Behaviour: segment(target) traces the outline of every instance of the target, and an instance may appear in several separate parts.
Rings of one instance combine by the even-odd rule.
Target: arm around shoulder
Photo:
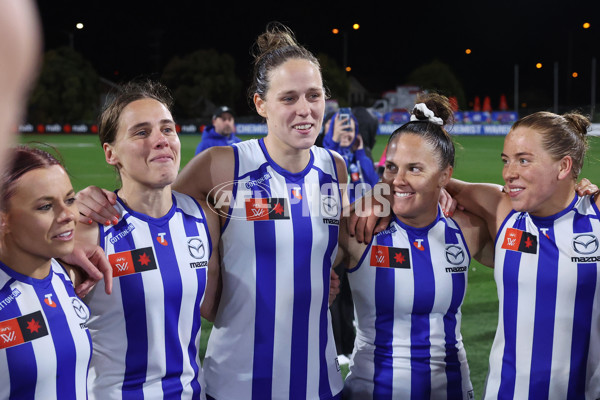
[[[486,183],[470,183],[452,178],[445,188],[456,201],[468,211],[483,219],[488,225],[488,229],[495,234],[502,221],[512,208],[509,198],[501,185]]]
[[[465,239],[466,243],[473,258],[484,265],[493,268],[494,266],[494,240],[495,234],[492,233],[486,223],[483,219],[469,212],[458,210],[455,214],[453,218],[460,227]]]
[[[173,186],[173,190],[189,195],[197,199],[207,199],[211,190],[220,185],[229,182],[233,180],[235,164],[233,147],[228,146],[216,146],[207,149],[198,154],[190,160],[180,172]]]

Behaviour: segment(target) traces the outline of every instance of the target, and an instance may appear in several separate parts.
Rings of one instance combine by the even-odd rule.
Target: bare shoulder
[[[341,155],[335,151],[330,151],[333,155],[335,162],[338,175],[340,182],[345,183],[347,180],[347,167],[345,161]]]
[[[205,150],[197,155],[188,162],[180,172],[173,186],[174,190],[187,194],[197,199],[206,199],[209,192],[217,186],[233,180],[235,164],[233,147],[227,146],[217,146]]]

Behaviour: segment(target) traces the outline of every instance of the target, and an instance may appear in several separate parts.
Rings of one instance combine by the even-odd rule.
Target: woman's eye
[[[38,206],[38,210],[43,211],[47,211],[51,209],[52,207],[52,205],[48,203],[49,204],[45,204],[39,207]]]
[[[71,205],[75,203],[76,199],[75,197],[70,197],[72,198],[68,198],[65,202],[67,205]]]

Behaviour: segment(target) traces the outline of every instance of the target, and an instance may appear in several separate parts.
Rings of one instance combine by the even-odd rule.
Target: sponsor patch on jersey
[[[199,238],[195,237],[188,240],[187,244],[188,246],[188,251],[191,257],[195,259],[201,261],[196,261],[189,263],[190,267],[195,269],[198,268],[205,268],[208,266],[208,262],[204,257],[208,255],[203,241]]]
[[[396,268],[410,268],[410,254],[409,249],[384,246],[374,245],[371,251],[370,265],[375,267]]]
[[[248,221],[278,220],[290,218],[288,205],[285,198],[255,198],[251,199],[246,199],[245,203],[246,213],[246,217]]]
[[[586,255],[590,255],[596,253],[598,249],[600,244],[598,239],[595,235],[590,233],[580,234],[574,237],[572,243],[574,251],[580,254]]]
[[[157,269],[156,259],[152,247],[146,247],[148,248],[137,249],[129,251],[121,252],[109,255],[108,258],[113,270],[113,277],[117,277]]]
[[[53,302],[52,298],[52,294],[46,294],[45,296],[44,303],[49,306],[53,308],[57,308],[55,307],[57,306],[55,302]]]
[[[448,245],[445,250],[445,257],[448,262],[453,265],[459,265],[463,264],[466,259],[466,254],[464,250],[461,246],[455,245]]]
[[[530,233],[520,230],[513,228],[507,228],[507,230],[501,248],[525,253],[536,254],[537,252],[537,237]]]
[[[48,335],[48,330],[43,316],[40,310],[36,312],[0,322],[0,349],[8,348],[28,342]]]
[[[18,289],[14,288],[11,293],[6,298],[1,301],[0,302],[0,310],[1,310],[6,306],[9,304],[19,296],[21,295],[21,293]]]
[[[110,240],[109,240],[111,244],[115,244],[118,241],[126,236],[130,233],[135,229],[134,225],[130,223],[122,230],[117,234],[110,238]]]
[[[423,251],[425,250],[425,246],[424,248],[423,243],[424,239],[416,239],[413,243],[413,244],[418,250]]]
[[[160,232],[162,233],[158,233],[158,235],[156,238],[157,242],[162,245],[164,246],[168,246],[169,243],[168,242],[165,238],[166,234],[167,236],[166,232]]]

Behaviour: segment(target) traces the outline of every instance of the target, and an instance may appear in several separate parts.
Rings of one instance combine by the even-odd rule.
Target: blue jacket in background
[[[216,132],[213,126],[210,126],[203,132],[201,140],[196,149],[196,155],[208,148],[215,146],[227,146],[242,141],[233,133],[228,136],[223,136]]]
[[[357,137],[349,146],[345,147],[340,146],[340,143],[334,141],[333,136],[334,124],[336,124],[338,112],[331,117],[331,123],[328,130],[323,137],[323,147],[338,152],[344,159],[347,165],[348,179],[348,197],[351,204],[358,198],[362,197],[364,191],[368,190],[379,181],[379,176],[376,170],[373,162],[367,155],[363,149],[351,150],[355,142]],[[359,135],[358,123],[355,117],[351,116],[354,120],[356,128],[356,135]]]

